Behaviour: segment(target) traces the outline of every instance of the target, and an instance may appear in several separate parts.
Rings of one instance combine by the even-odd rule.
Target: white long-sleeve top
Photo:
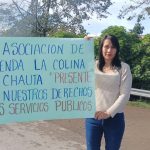
[[[105,73],[99,70],[98,67],[97,63],[96,61],[95,72],[95,80],[96,92],[95,90],[96,98],[96,111],[106,111],[113,117],[116,115],[114,114],[120,113],[124,111],[124,108],[129,99],[132,82],[132,77],[129,65],[123,62],[121,62],[121,65],[122,67],[120,71],[115,70],[113,73]]]

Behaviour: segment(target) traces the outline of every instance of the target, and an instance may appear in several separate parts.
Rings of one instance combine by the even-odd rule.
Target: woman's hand
[[[106,119],[110,117],[111,115],[106,112],[98,111],[95,113],[95,119],[99,119],[98,120],[102,119]]]
[[[91,35],[86,35],[84,38],[84,39],[89,40],[95,37]]]

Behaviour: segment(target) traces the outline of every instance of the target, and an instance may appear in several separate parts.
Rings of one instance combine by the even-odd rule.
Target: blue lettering
[[[19,52],[18,51],[17,43],[13,43],[10,45],[14,48],[16,48],[12,50],[12,54],[15,55]]]
[[[9,83],[8,85],[9,81],[7,80],[9,76],[10,75],[5,75],[3,79],[3,85],[5,86],[9,86]]]
[[[9,47],[8,46],[7,42],[5,42],[3,53],[4,56],[6,52],[7,53],[10,55]]]
[[[24,67],[23,62],[24,61],[20,60],[19,61],[14,59],[12,60],[7,60],[9,61],[1,60],[0,63],[0,72],[11,71],[18,71],[19,70],[24,71]]]
[[[35,58],[34,63],[34,69],[37,70],[47,70],[46,65],[46,63],[44,59],[43,59],[41,64],[39,65],[38,66],[39,66],[41,67],[37,67],[37,63],[37,60]]]
[[[83,59],[71,60],[65,60],[61,59],[59,60],[55,59],[53,62],[53,69],[56,70],[61,70],[76,69],[85,69],[84,59],[83,61]]]
[[[52,99],[56,99],[61,98],[60,93],[61,95],[61,89],[58,89],[52,88]]]
[[[9,101],[23,101],[36,100],[40,100],[42,101],[47,99],[47,89],[28,89],[26,90],[9,90],[3,91],[3,100],[6,101],[6,100]]]
[[[53,44],[54,45],[48,45],[48,53],[55,54],[63,54],[64,47],[63,43],[62,45],[57,45],[57,46]]]
[[[3,78],[3,85],[6,86],[11,86],[26,85],[42,85],[43,83],[41,75],[5,75]]]
[[[74,44],[70,45],[72,46],[72,54],[77,54],[75,53],[83,54],[83,44],[78,45]]]

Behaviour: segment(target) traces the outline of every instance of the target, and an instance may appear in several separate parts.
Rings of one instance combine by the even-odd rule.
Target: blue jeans
[[[108,150],[119,150],[121,143],[124,132],[125,127],[124,114],[125,113],[117,113],[113,118],[111,117],[107,119],[101,120],[97,120],[93,118],[87,118],[85,122],[86,132],[86,138],[87,150],[100,150],[101,144],[101,140],[104,133],[105,143],[105,149]]]

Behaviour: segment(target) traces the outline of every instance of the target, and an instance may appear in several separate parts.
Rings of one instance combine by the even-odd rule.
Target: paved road
[[[39,122],[27,123],[22,123],[12,124],[0,126],[0,150],[81,150],[79,149],[84,150],[85,146],[83,142],[80,141],[82,141],[82,137],[81,136],[66,128],[60,126],[51,122],[43,121]]]
[[[20,123],[4,125],[0,125],[0,150],[86,150],[85,143],[84,124],[84,120],[82,119],[75,119],[73,120],[68,120],[46,121],[41,121],[29,123]],[[126,113],[126,131],[124,136],[121,150],[150,150],[150,109],[145,109],[134,107],[128,106],[125,111]],[[103,144],[104,146],[104,142],[103,140]]]

